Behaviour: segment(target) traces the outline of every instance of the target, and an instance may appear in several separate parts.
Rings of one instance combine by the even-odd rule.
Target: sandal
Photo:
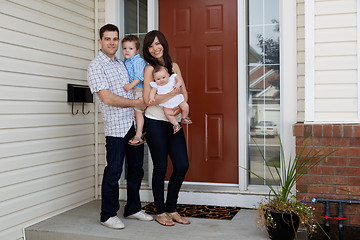
[[[157,214],[155,218],[155,221],[164,226],[174,226],[175,224],[173,220],[167,215],[169,214],[163,213],[161,214]]]
[[[176,134],[182,127],[178,124],[174,126],[173,125],[173,130],[174,130],[173,134]]]
[[[129,140],[128,144],[132,146],[138,146],[145,143],[147,141],[144,138],[144,137],[146,133],[142,133],[144,134],[139,138],[140,137],[134,137],[130,140]],[[135,141],[137,142],[134,142]]]
[[[192,122],[190,118],[188,117],[184,117],[186,118],[182,118],[181,122],[185,124],[191,124]]]
[[[191,224],[189,223],[191,222],[186,219],[180,216],[181,215],[177,212],[172,212],[174,213],[167,213],[168,216],[175,222],[182,224]]]

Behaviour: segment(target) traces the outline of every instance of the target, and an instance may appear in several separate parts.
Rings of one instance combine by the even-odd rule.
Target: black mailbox
[[[72,103],[72,114],[75,115],[78,113],[78,109],[75,114],[73,109],[74,103],[82,103],[82,110],[83,114],[88,114],[91,111],[89,111],[86,113],[84,111],[84,107],[85,103],[93,103],[93,96],[88,86],[84,85],[68,84],[68,88],[67,90],[68,94],[68,98],[67,101]]]

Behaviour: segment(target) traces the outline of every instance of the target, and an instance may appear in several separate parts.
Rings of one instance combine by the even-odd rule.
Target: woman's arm
[[[180,90],[183,95],[186,102],[188,101],[188,94],[185,86],[185,82],[184,82],[182,77],[180,68],[179,68],[178,64],[174,63],[173,64],[173,68],[175,72],[177,75],[178,81],[181,81],[182,83]]]
[[[149,104],[150,104],[155,101],[155,96],[157,92],[157,90],[154,86],[150,91],[150,97]]]
[[[183,84],[183,82],[182,78],[176,78],[176,79],[174,87],[176,90],[180,90],[180,88]]]
[[[148,106],[157,105],[166,101],[170,99],[180,93],[179,91],[174,90],[169,93],[162,95],[155,94],[155,101],[151,103],[149,103],[150,101],[150,95],[151,89],[150,82],[154,81],[153,80],[153,74],[152,76],[153,68],[151,65],[147,65],[144,71],[143,91],[143,95],[144,101]]]

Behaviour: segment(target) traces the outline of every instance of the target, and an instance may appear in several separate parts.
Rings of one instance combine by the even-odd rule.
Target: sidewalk
[[[125,224],[125,229],[119,230],[110,229],[104,226],[99,223],[100,201],[96,200],[31,226],[26,229],[26,240],[84,240],[140,240],[144,239],[149,240],[216,240],[220,239],[253,240],[264,240],[268,239],[266,231],[258,229],[255,222],[255,210],[241,209],[231,221],[227,220],[219,220],[192,218],[188,218],[192,224],[186,225],[177,224],[171,227],[162,226],[155,221],[147,222],[135,220],[124,219],[122,215],[123,203],[121,203],[121,209],[118,215]]]

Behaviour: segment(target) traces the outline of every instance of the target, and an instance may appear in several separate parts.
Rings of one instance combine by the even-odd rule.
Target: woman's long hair
[[[172,68],[172,62],[171,58],[169,54],[169,48],[168,43],[164,35],[160,31],[154,30],[147,33],[143,41],[143,56],[146,61],[152,66],[154,67],[157,65],[162,65],[166,67],[170,75],[173,73]],[[160,62],[150,54],[149,49],[155,38],[156,36],[163,48],[163,56],[164,64]]]

